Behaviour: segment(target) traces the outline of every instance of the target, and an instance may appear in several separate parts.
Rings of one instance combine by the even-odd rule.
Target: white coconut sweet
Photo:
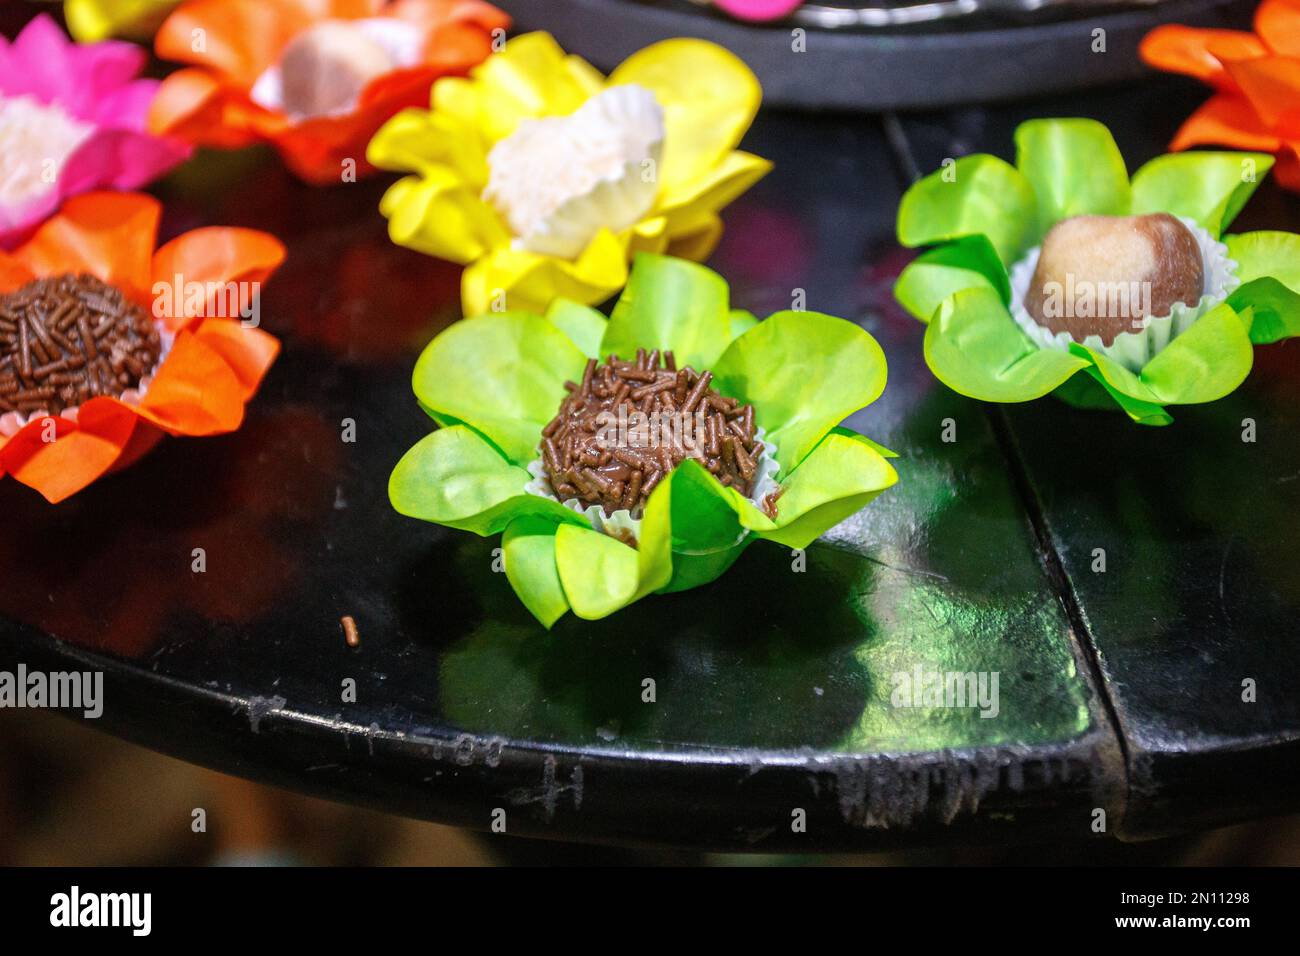
[[[416,66],[424,56],[424,38],[416,26],[391,16],[353,20],[324,20],[301,32],[286,45],[277,62],[266,69],[253,85],[249,96],[261,106],[286,113],[294,120],[345,114],[354,109],[363,91],[374,80],[395,70]]]
[[[482,195],[500,214],[515,237],[515,247],[562,258],[575,259],[602,228],[617,232],[634,225],[653,205],[658,189],[658,169],[664,137],[664,112],[649,89],[631,84],[613,87],[593,97],[568,116],[523,120],[512,134],[498,142],[488,155],[489,181]]]

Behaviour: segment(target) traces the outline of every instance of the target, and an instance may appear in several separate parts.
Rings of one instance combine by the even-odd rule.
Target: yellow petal
[[[720,210],[731,203],[771,170],[773,164],[764,158],[736,150],[724,157],[721,163],[704,171],[702,175],[680,185],[674,192],[663,195],[655,210],[668,219],[668,234],[675,236],[697,230]]]
[[[394,242],[427,254],[459,263],[470,262],[486,254],[493,245],[508,241],[503,227],[495,213],[475,194],[466,190],[455,176],[445,169],[433,169],[422,178],[407,177],[390,187],[381,202],[381,210],[389,219],[389,235]]]
[[[470,316],[494,310],[526,311],[542,314],[556,298],[566,298],[589,306],[601,303],[624,285],[627,278],[627,234],[621,237],[603,229],[575,261],[540,255],[502,245],[466,269],[462,279],[462,302],[465,315]]]
[[[381,169],[423,172],[438,166],[448,168],[456,174],[471,191],[480,192],[488,177],[486,155],[472,129],[466,129],[457,118],[410,107],[391,117],[376,133],[367,147],[367,160]]]
[[[666,135],[660,175],[665,192],[674,193],[685,183],[699,178],[705,171],[721,162],[726,154],[735,148],[752,122],[761,101],[761,88],[756,77],[740,59],[716,44],[697,39],[670,39],[651,45],[627,58],[609,77],[609,85],[637,84],[652,90],[665,112]]]
[[[599,88],[599,73],[578,57],[567,55],[548,33],[538,32],[522,35],[509,41],[501,52],[493,54],[472,70],[470,81],[451,82],[443,79],[434,85],[433,98],[435,109],[449,111],[481,131],[490,143],[494,143],[513,132],[522,119],[572,113]]]
[[[666,250],[669,239],[667,232],[667,220],[662,216],[654,216],[637,224],[632,228],[628,248],[629,258],[639,252],[647,252],[658,253]]]
[[[64,14],[69,32],[79,43],[93,43],[114,36],[143,40],[149,39],[171,9],[178,4],[180,0],[65,0]]]
[[[704,261],[711,255],[720,240],[723,230],[723,222],[719,216],[711,216],[695,231],[690,234],[674,237],[668,245],[667,251],[671,255],[694,261]]]

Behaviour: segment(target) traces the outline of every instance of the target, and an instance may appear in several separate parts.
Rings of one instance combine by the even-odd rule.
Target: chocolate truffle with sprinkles
[[[712,373],[685,367],[678,369],[672,352],[640,349],[632,362],[611,354],[603,364],[589,358],[580,382],[565,382],[568,393],[556,416],[544,428],[540,445],[543,468],[555,495],[562,500],[577,499],[584,507],[598,505],[607,516],[622,508],[638,517],[650,493],[669,472],[687,458],[694,458],[724,485],[751,496],[764,444],[756,438],[753,407],[719,393],[712,385]]]
[[[127,298],[122,291],[88,274],[64,274],[38,279],[0,297],[0,412],[57,414],[97,396],[118,396],[125,390],[139,387],[143,378],[153,373],[163,348],[158,327],[145,310]]]

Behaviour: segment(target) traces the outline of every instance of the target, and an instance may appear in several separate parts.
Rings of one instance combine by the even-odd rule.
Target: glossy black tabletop
[[[891,303],[891,283],[909,257],[893,242],[894,209],[911,176],[948,156],[984,149],[1010,155],[1010,131],[1023,115],[1090,114],[1113,124],[1132,167],[1156,154],[1201,93],[1188,83],[1158,80],[1071,100],[905,117],[762,113],[743,146],[775,160],[776,170],[726,212],[727,232],[710,264],[731,281],[734,303],[764,316],[804,293],[809,308],[853,318],[879,339],[890,363],[886,393],[850,424],[898,452],[901,482],[799,556],[759,541],[723,579],[690,592],[649,598],[601,623],[564,618],[549,634],[516,602],[488,540],[399,517],[386,501],[387,475],[402,452],[431,428],[409,388],[419,348],[457,316],[458,270],[389,243],[377,206],[384,180],[314,190],[294,182],[269,153],[203,154],[160,185],[169,234],[210,222],[270,229],[286,241],[290,257],[264,291],[263,326],[283,338],[284,350],[236,435],[165,442],[140,463],[54,508],[14,481],[0,481],[0,666],[105,671],[104,730],[228,772],[393,811],[487,830],[503,809],[508,833],[568,839],[758,849],[839,849],[949,840],[1075,840],[1149,835],[1297,807],[1300,568],[1295,560],[1300,482],[1300,344],[1262,347],[1249,384],[1216,406],[1181,410],[1170,429],[1138,428],[1119,415],[1077,412],[1052,399],[1005,410],[967,401],[935,382],[920,356],[921,326]],[[922,671],[999,674],[997,714],[971,709],[896,705],[898,674]],[[1300,203],[1265,185],[1242,218],[1248,227],[1300,228]],[[347,647],[339,621],[354,617],[361,646]],[[1110,555],[1104,575],[1089,571],[1094,547]],[[1258,422],[1258,441],[1242,444],[1241,420]],[[1257,701],[1241,702],[1242,679],[1257,681]],[[204,548],[206,571],[192,571],[192,549]]]

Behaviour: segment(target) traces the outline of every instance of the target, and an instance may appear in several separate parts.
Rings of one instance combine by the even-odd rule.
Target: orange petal
[[[399,0],[389,9],[390,14],[415,23],[427,33],[425,62],[450,70],[461,72],[482,61],[491,51],[493,31],[509,29],[511,18],[507,13],[481,0]]]
[[[1300,140],[1284,143],[1277,154],[1275,165],[1272,172],[1274,178],[1283,188],[1296,192],[1300,192]]]
[[[130,409],[114,399],[101,397],[89,400],[80,407],[76,424],[58,416],[32,420],[0,450],[5,468],[14,478],[38,491],[52,503],[56,503],[83,489],[111,468],[128,444],[137,421]],[[57,437],[55,441],[45,441],[52,423]]]
[[[1265,0],[1256,11],[1254,23],[1255,30],[1264,42],[1274,53],[1300,58],[1300,6],[1293,0]]]
[[[192,144],[227,149],[242,148],[259,140],[254,127],[267,111],[253,103],[244,94],[221,83],[214,74],[201,68],[180,69],[164,79],[151,105],[149,117],[150,130],[157,134],[173,136]]]
[[[1267,56],[1249,61],[1225,63],[1226,67],[1262,122],[1271,130],[1293,129],[1300,128],[1300,59],[1277,56]]]
[[[35,277],[31,270],[21,262],[0,251],[0,293],[12,291],[32,281]]]
[[[210,348],[223,358],[240,383],[243,401],[250,399],[257,389],[264,375],[279,353],[280,343],[275,337],[258,329],[244,327],[238,323],[223,319],[210,319],[200,324],[195,330],[195,335]]]
[[[244,387],[235,373],[220,354],[191,332],[183,331],[178,334],[170,352],[155,376],[145,396],[135,410],[139,416],[173,434],[208,435],[233,431],[242,423],[244,408]]]
[[[1280,147],[1280,139],[1268,131],[1243,95],[1223,93],[1214,96],[1193,113],[1179,130],[1171,144],[1171,150],[1180,150],[1199,145],[1225,145],[1246,150],[1273,152]]]
[[[205,66],[244,89],[250,88],[260,74],[278,58],[280,52],[293,36],[311,24],[313,17],[298,4],[284,3],[269,3],[264,0],[195,0],[184,4],[168,17],[156,34],[155,49],[160,58]],[[202,49],[195,49],[197,37],[203,37]]]
[[[69,200],[59,213],[42,225],[30,240],[13,253],[13,257],[37,275],[45,276],[69,272],[88,272],[121,289],[140,304],[150,302],[150,266],[161,206],[153,197],[137,193],[98,192],[85,194]]]
[[[396,17],[426,29],[433,29],[448,23],[473,23],[488,31],[498,28],[508,28],[512,22],[508,14],[484,0],[396,0],[386,8],[385,15]]]
[[[1242,31],[1194,28],[1172,24],[1159,26],[1144,37],[1138,50],[1145,62],[1160,69],[1189,75],[1220,87],[1232,88],[1231,79],[1224,69],[1223,61],[1244,59],[1266,55],[1268,51],[1256,36]]]
[[[284,245],[272,235],[255,230],[229,227],[205,227],[188,232],[165,244],[153,255],[151,287],[158,307],[156,311],[170,328],[178,328],[197,316],[236,318],[239,307],[247,304],[258,291],[257,287],[281,264],[285,255]],[[195,288],[202,291],[201,299],[195,300],[191,293]]]
[[[366,144],[389,118],[406,107],[427,106],[430,86],[442,72],[432,67],[423,66],[411,69],[395,71],[373,81],[363,92],[355,111],[343,115],[319,117],[265,132],[275,144],[287,164],[298,176],[311,183],[321,185],[337,184],[342,181],[346,161],[350,161],[358,175],[365,175],[374,169],[365,159]]]

